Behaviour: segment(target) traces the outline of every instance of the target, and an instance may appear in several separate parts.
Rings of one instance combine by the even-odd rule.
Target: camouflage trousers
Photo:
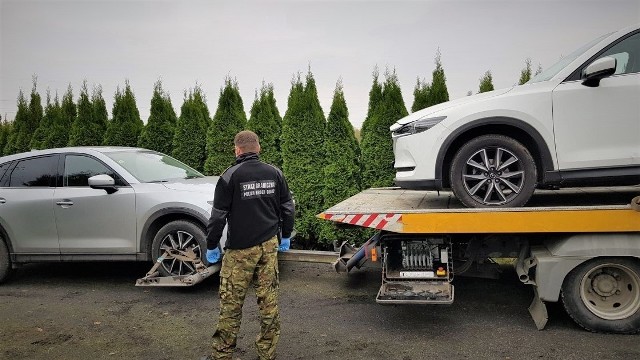
[[[277,237],[273,238],[259,245],[250,248],[236,250],[228,248],[223,257],[220,275],[220,285],[219,289],[220,301],[220,314],[217,328],[213,336],[213,359],[231,359],[236,345],[237,334],[240,327],[242,315],[242,308],[246,294],[251,283],[255,289],[261,320],[261,329],[255,343],[260,359],[275,359],[275,350],[280,336],[280,323],[278,305],[279,274],[277,257],[278,245]]]

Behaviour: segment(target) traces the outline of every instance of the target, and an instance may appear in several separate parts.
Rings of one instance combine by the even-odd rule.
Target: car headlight
[[[423,118],[419,119],[408,124],[401,126],[395,125],[390,128],[394,136],[399,136],[415,134],[425,131],[431,128],[445,119],[446,119],[446,116],[437,116],[439,117]]]

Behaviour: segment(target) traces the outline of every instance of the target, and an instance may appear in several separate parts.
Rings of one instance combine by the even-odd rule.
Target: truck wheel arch
[[[550,239],[546,241],[544,245],[532,246],[531,253],[536,262],[535,275],[535,282],[541,300],[552,302],[558,302],[561,290],[567,276],[571,271],[585,262],[600,258],[629,258],[640,262],[640,250],[633,246],[637,243],[637,238],[634,233],[587,233],[583,234],[564,235],[560,238]]]
[[[465,142],[480,135],[493,134],[498,134],[510,137],[520,142],[530,151],[536,162],[538,169],[538,182],[549,183],[559,182],[559,176],[555,175],[552,155],[549,146],[537,130],[522,120],[506,117],[493,117],[476,120],[466,124],[458,128],[445,139],[438,153],[436,160],[435,178],[440,181],[439,188],[445,188],[449,187],[449,168],[456,152]]]

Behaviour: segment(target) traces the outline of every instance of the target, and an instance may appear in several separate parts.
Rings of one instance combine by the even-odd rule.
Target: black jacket
[[[294,223],[294,204],[286,181],[282,173],[278,168],[260,161],[256,153],[247,153],[238,157],[235,165],[227,169],[221,176],[216,185],[212,212],[207,229],[207,249],[215,249],[219,244],[225,224],[228,223],[227,238],[225,248],[234,249],[244,249],[260,244],[277,234],[282,223],[282,236],[286,238],[291,236]]]

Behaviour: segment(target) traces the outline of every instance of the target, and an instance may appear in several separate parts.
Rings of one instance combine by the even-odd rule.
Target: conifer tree
[[[66,124],[64,113],[57,94],[56,93],[50,112],[50,119],[48,120],[51,125],[46,138],[43,144],[43,148],[57,148],[66,146],[68,141],[68,133],[70,129],[71,123]]]
[[[106,107],[102,96],[100,87],[94,88],[92,98],[89,97],[88,89],[86,81],[84,80],[80,93],[77,105],[77,116],[72,126],[69,138],[69,146],[97,146],[103,144],[106,125]],[[63,106],[63,110],[66,120],[71,107],[68,104],[69,109]]]
[[[91,136],[93,133],[93,110],[90,98],[88,92],[87,84],[85,79],[82,86],[77,104],[77,115],[72,126],[69,141],[69,146],[84,146],[101,144],[102,138],[96,140],[95,136]]]
[[[22,128],[26,126],[29,110],[28,105],[24,96],[24,95],[21,89],[18,94],[17,105],[17,112],[13,122],[11,126],[11,130],[8,135],[6,144],[4,148],[3,155],[9,155],[14,154],[20,152],[17,146],[17,141],[18,135]]]
[[[414,89],[414,101],[411,110],[412,112],[416,112],[429,106],[428,103],[429,100],[430,84],[425,81],[427,80],[420,80],[420,78],[417,79],[416,85]]]
[[[250,118],[247,124],[247,128],[255,132],[259,137],[262,149],[260,155],[261,160],[280,168],[282,165],[282,161],[280,149],[281,125],[281,119],[276,104],[272,84],[264,84],[256,94],[250,113]]]
[[[382,102],[374,113],[372,120],[368,126],[367,131],[363,136],[361,147],[362,151],[363,171],[362,178],[363,184],[363,188],[392,186],[395,175],[395,171],[392,166],[394,159],[392,144],[389,127],[399,119],[408,115],[402,96],[398,78],[395,71],[391,72],[387,71],[382,94]]]
[[[99,85],[93,87],[91,101],[93,113],[93,120],[96,125],[96,131],[101,137],[103,142],[110,124],[110,120],[109,119],[105,101],[102,95],[102,87]],[[133,105],[135,108],[135,98],[133,101]],[[141,121],[137,123],[141,125]],[[137,117],[139,120],[139,113]],[[137,114],[137,107],[136,112]]]
[[[280,112],[277,106],[275,97],[274,93],[274,89],[272,84],[270,84],[266,87],[268,87],[267,94],[267,103],[268,103],[272,113],[273,113],[276,123],[281,133],[282,125],[282,118],[280,114]],[[277,148],[280,149],[280,147]]]
[[[142,131],[139,139],[138,146],[160,152],[166,154],[170,154],[173,146],[173,140],[177,118],[176,114],[172,106],[169,95],[162,90],[162,84],[159,79],[154,86],[154,92],[151,101],[150,115],[146,125]]]
[[[34,76],[32,90],[30,96],[30,100],[27,111],[24,118],[17,130],[15,136],[15,142],[13,146],[15,147],[15,152],[25,152],[30,150],[31,140],[35,132],[39,126],[43,116],[43,109],[41,103],[41,98],[37,90],[37,77]]]
[[[525,61],[525,68],[522,69],[521,72],[520,78],[518,84],[522,85],[529,81],[531,77],[532,71],[531,64],[531,60],[532,59],[528,58]]]
[[[444,102],[449,101],[449,96],[446,84],[446,78],[443,67],[442,67],[440,50],[438,49],[435,59],[436,68],[434,70],[432,74],[432,80],[430,88],[427,97],[427,107],[439,104]]]
[[[3,156],[4,147],[6,144],[7,139],[6,126],[5,121],[3,120],[1,114],[0,116],[0,157]]]
[[[53,119],[52,127],[49,132],[48,137],[45,143],[45,148],[57,148],[67,146],[69,142],[69,135],[73,124],[77,115],[76,108],[73,98],[72,87],[69,85],[66,92],[63,96],[62,100],[62,104],[59,104],[57,94],[54,103],[54,107],[58,108]]]
[[[3,149],[4,150],[8,144],[11,136],[13,134],[15,127],[15,122],[13,121],[7,121],[6,118],[6,114],[5,117],[5,121],[6,141],[5,145]],[[10,154],[4,151],[3,152],[3,156],[10,155]]]
[[[4,156],[4,149],[7,143],[9,135],[10,135],[10,125],[7,121],[6,119],[2,119],[1,115],[0,117],[0,156]]]
[[[235,157],[233,140],[236,134],[245,129],[247,122],[242,100],[237,82],[227,76],[224,87],[220,91],[220,95],[217,109],[213,119],[212,126],[209,127],[207,134],[207,158],[205,164],[205,173],[208,175],[220,175],[226,169],[235,163]]]
[[[204,93],[198,85],[195,89],[193,93],[193,100],[195,105],[202,115],[200,118],[201,126],[205,129],[205,133],[203,135],[205,139],[205,143],[204,161],[206,161],[206,131],[212,124],[212,118],[210,112],[206,103],[206,98]]]
[[[199,171],[203,171],[205,159],[206,137],[208,125],[210,121],[208,114],[209,114],[204,95],[200,87],[197,84],[187,95],[186,91],[181,109],[181,113],[177,123],[173,141],[173,145],[172,156]]]
[[[43,107],[41,103],[41,97],[37,90],[37,77],[34,76],[33,82],[33,86],[32,91],[30,96],[29,111],[29,127],[30,133],[24,140],[28,150],[31,150],[30,146],[31,140],[43,119],[44,112]]]
[[[488,70],[483,76],[480,80],[479,89],[479,93],[489,92],[494,90],[494,87],[492,81],[492,75],[490,71]]]
[[[50,90],[47,90],[46,97],[46,104],[43,118],[38,127],[34,133],[31,140],[30,147],[32,149],[44,149],[48,148],[46,143],[54,120],[56,110],[51,102]]]
[[[374,121],[373,119],[376,115],[377,108],[381,104],[383,96],[382,93],[383,88],[379,81],[379,73],[377,65],[372,74],[373,82],[369,94],[368,110],[367,115],[364,121],[360,131],[361,138],[364,139],[366,135],[368,125]]]
[[[325,128],[324,143],[325,164],[323,171],[324,177],[323,200],[323,208],[328,208],[353,195],[360,191],[360,181],[359,146],[355,137],[353,127],[349,121],[348,112],[341,81],[337,82],[334,92],[333,100]],[[351,243],[360,239],[361,232],[357,228],[347,229],[342,229],[329,222],[322,222],[320,241],[327,244],[345,240]]]
[[[306,243],[307,247],[314,247],[317,243],[319,232],[319,221],[314,216],[322,211],[323,203],[322,195],[323,185],[323,171],[325,154],[323,150],[325,119],[319,102],[314,78],[310,69],[303,84],[299,74],[293,80],[288,102],[288,108],[283,119],[282,132],[282,148],[283,170],[296,200],[296,229],[299,235],[300,242]]]
[[[109,123],[106,131],[103,144],[110,146],[122,146],[133,147],[137,146],[139,135],[144,125],[140,117],[136,103],[134,94],[128,82],[125,82],[125,90],[118,89],[114,97],[114,101],[112,113],[113,117]],[[101,109],[97,107],[98,102],[93,100],[95,118],[98,119],[101,117]]]
[[[361,177],[361,184],[362,188],[366,188],[370,187],[374,180],[375,174],[373,170],[374,166],[376,148],[375,147],[376,136],[374,132],[369,130],[378,119],[379,115],[379,108],[382,104],[383,97],[382,94],[382,85],[378,80],[378,66],[373,71],[373,83],[369,92],[369,107],[367,111],[367,116],[362,125],[362,129],[360,129]]]

